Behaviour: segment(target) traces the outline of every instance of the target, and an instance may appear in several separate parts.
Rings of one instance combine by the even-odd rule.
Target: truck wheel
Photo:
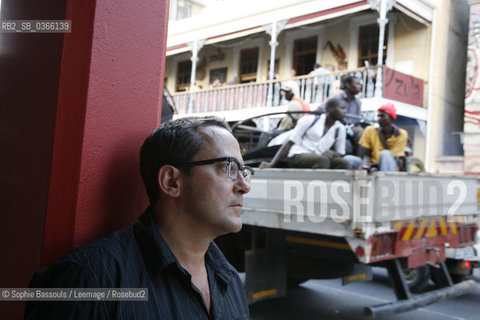
[[[428,266],[420,266],[422,267],[413,268],[404,270],[405,279],[409,287],[410,291],[417,293],[424,292],[428,284],[430,277],[430,271]]]

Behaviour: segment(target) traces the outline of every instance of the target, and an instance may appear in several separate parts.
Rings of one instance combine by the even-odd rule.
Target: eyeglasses
[[[251,177],[255,172],[253,168],[246,166],[242,166],[238,160],[233,157],[223,157],[219,158],[205,160],[195,161],[176,165],[176,167],[182,168],[203,165],[211,164],[219,162],[227,162],[227,173],[229,178],[233,180],[237,180],[239,173],[239,171],[247,183],[250,183]]]

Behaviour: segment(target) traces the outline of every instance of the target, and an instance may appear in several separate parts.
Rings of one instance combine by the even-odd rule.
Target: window
[[[210,70],[209,83],[210,84],[212,84],[215,78],[218,78],[222,84],[226,82],[227,72],[227,68],[217,68],[219,69],[214,69]]]
[[[358,67],[364,67],[364,61],[368,61],[371,67],[377,65],[378,61],[378,50],[379,32],[379,28],[378,24],[373,24],[369,25],[359,27],[358,63]],[[383,62],[385,62],[387,54],[388,32],[387,26],[385,29],[385,33],[383,51]]]
[[[186,89],[190,84],[190,83],[192,64],[190,60],[186,60],[178,63],[177,80],[177,91],[185,91]]]
[[[313,37],[295,40],[294,45],[294,57],[293,66],[296,72],[297,77],[298,76],[307,74],[314,69],[312,68],[316,62],[317,46],[317,36]]]
[[[256,81],[258,63],[258,59],[259,51],[258,47],[253,48],[241,50],[240,55],[240,82],[243,83],[247,82]]]
[[[177,3],[177,9],[176,16],[176,20],[179,20],[187,18],[192,16],[192,3],[188,0],[178,0]]]

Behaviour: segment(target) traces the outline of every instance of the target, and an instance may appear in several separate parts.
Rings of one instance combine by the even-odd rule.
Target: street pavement
[[[351,320],[364,319],[363,310],[365,306],[377,305],[396,300],[394,293],[390,285],[386,270],[379,268],[374,268],[374,281],[353,283],[343,287],[340,279],[326,280],[311,280],[294,288],[290,289],[287,297],[258,302],[250,306],[251,320],[267,320],[328,319]],[[388,317],[382,319],[405,320],[412,320],[416,319],[427,320],[480,320],[480,287],[475,292],[453,299],[444,301],[418,309]],[[434,286],[432,282],[431,289]]]

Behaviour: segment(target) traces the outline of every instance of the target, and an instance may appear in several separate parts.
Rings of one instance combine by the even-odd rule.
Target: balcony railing
[[[330,96],[341,90],[341,80],[344,76],[351,75],[357,76],[363,84],[360,98],[370,98],[375,96],[375,83],[377,67],[372,67],[340,72],[333,72],[318,76],[306,75],[288,79],[232,85],[226,85],[219,88],[177,93],[172,94],[178,114],[182,115],[189,114],[238,110],[249,108],[263,108],[269,106],[278,106],[287,104],[280,92],[281,85],[288,85],[297,89],[295,96],[300,97],[314,107],[320,104]],[[385,68],[383,77],[382,96],[398,100],[402,101],[401,95],[409,90],[408,96],[413,97],[415,101],[403,101],[421,106],[423,102],[423,81],[419,79]],[[394,93],[387,93],[387,86]],[[273,94],[269,95],[270,86]],[[414,82],[415,86],[411,87]]]

